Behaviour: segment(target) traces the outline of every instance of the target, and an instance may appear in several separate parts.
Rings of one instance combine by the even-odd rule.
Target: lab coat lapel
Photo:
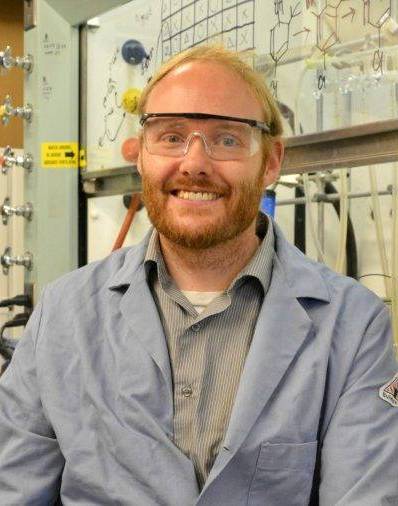
[[[296,298],[290,292],[290,288],[284,278],[280,262],[276,258],[271,283],[261,311],[258,320],[250,349],[245,364],[223,446],[217,458],[203,490],[204,491],[222,470],[240,447],[288,369],[307,337],[311,334],[312,322]]]
[[[134,335],[139,340],[161,371],[170,392],[172,400],[172,384],[170,363],[166,340],[163,329],[156,306],[146,280],[144,268],[142,264],[134,272],[127,290],[122,297],[120,304],[120,309],[124,318]]]

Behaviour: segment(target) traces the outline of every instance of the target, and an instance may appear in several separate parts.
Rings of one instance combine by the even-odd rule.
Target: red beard
[[[174,181],[166,182],[160,190],[142,170],[143,198],[150,220],[159,233],[173,243],[186,248],[201,250],[213,247],[231,240],[235,238],[249,227],[257,217],[260,201],[263,191],[263,179],[264,169],[262,168],[254,181],[244,181],[237,183],[234,187],[216,185],[209,182],[207,177],[192,177],[178,178]],[[211,216],[208,209],[194,209],[185,211],[197,216],[197,226],[193,227],[179,223],[172,213],[167,210],[167,202],[171,197],[170,192],[178,187],[186,191],[192,188],[221,195],[224,201],[225,211],[219,219]]]

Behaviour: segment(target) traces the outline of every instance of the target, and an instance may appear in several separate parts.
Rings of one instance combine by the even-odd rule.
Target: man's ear
[[[272,149],[270,154],[265,164],[266,164],[263,181],[264,185],[264,189],[274,183],[278,179],[280,172],[284,156],[284,147],[283,143],[281,139],[276,139],[273,143]]]

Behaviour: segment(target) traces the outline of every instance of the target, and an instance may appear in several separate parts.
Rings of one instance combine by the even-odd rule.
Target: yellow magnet
[[[129,88],[129,89],[125,91],[122,97],[122,105],[125,111],[131,114],[135,114],[136,112],[138,101],[140,97],[142,91],[136,88]]]

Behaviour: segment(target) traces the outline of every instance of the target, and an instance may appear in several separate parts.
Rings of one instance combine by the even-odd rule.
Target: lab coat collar
[[[296,248],[291,245],[285,238],[279,226],[273,221],[275,236],[275,246],[276,256],[280,263],[283,276],[289,288],[289,293],[297,299],[304,298],[311,298],[321,300],[329,303],[331,299],[328,287],[320,272],[322,268],[318,263],[308,258]]]
[[[161,371],[170,393],[169,401],[172,405],[172,387],[171,372],[167,345],[159,315],[146,278],[146,273],[143,262],[152,231],[152,227],[143,240],[136,246],[120,251],[114,254],[124,254],[124,260],[121,266],[109,280],[107,286],[111,291],[121,292],[120,305],[120,310],[131,330],[143,345]]]
[[[121,253],[124,252],[125,254],[124,260],[121,266],[108,281],[107,286],[110,290],[116,290],[130,285],[134,276],[139,269],[143,267],[143,263],[153,228],[151,228],[141,242],[135,246],[118,251]]]
[[[273,224],[275,235],[275,245],[276,255],[280,262],[286,282],[292,295],[297,298],[312,298],[330,302],[330,293],[324,280],[317,267],[314,268],[317,264],[309,259],[287,241],[278,225],[273,220]],[[111,277],[107,284],[108,288],[112,290],[128,286],[131,284],[134,274],[138,269],[143,268],[143,264],[148,245],[153,229],[151,228],[141,243],[133,247],[124,249],[125,255],[123,263],[119,270]]]

